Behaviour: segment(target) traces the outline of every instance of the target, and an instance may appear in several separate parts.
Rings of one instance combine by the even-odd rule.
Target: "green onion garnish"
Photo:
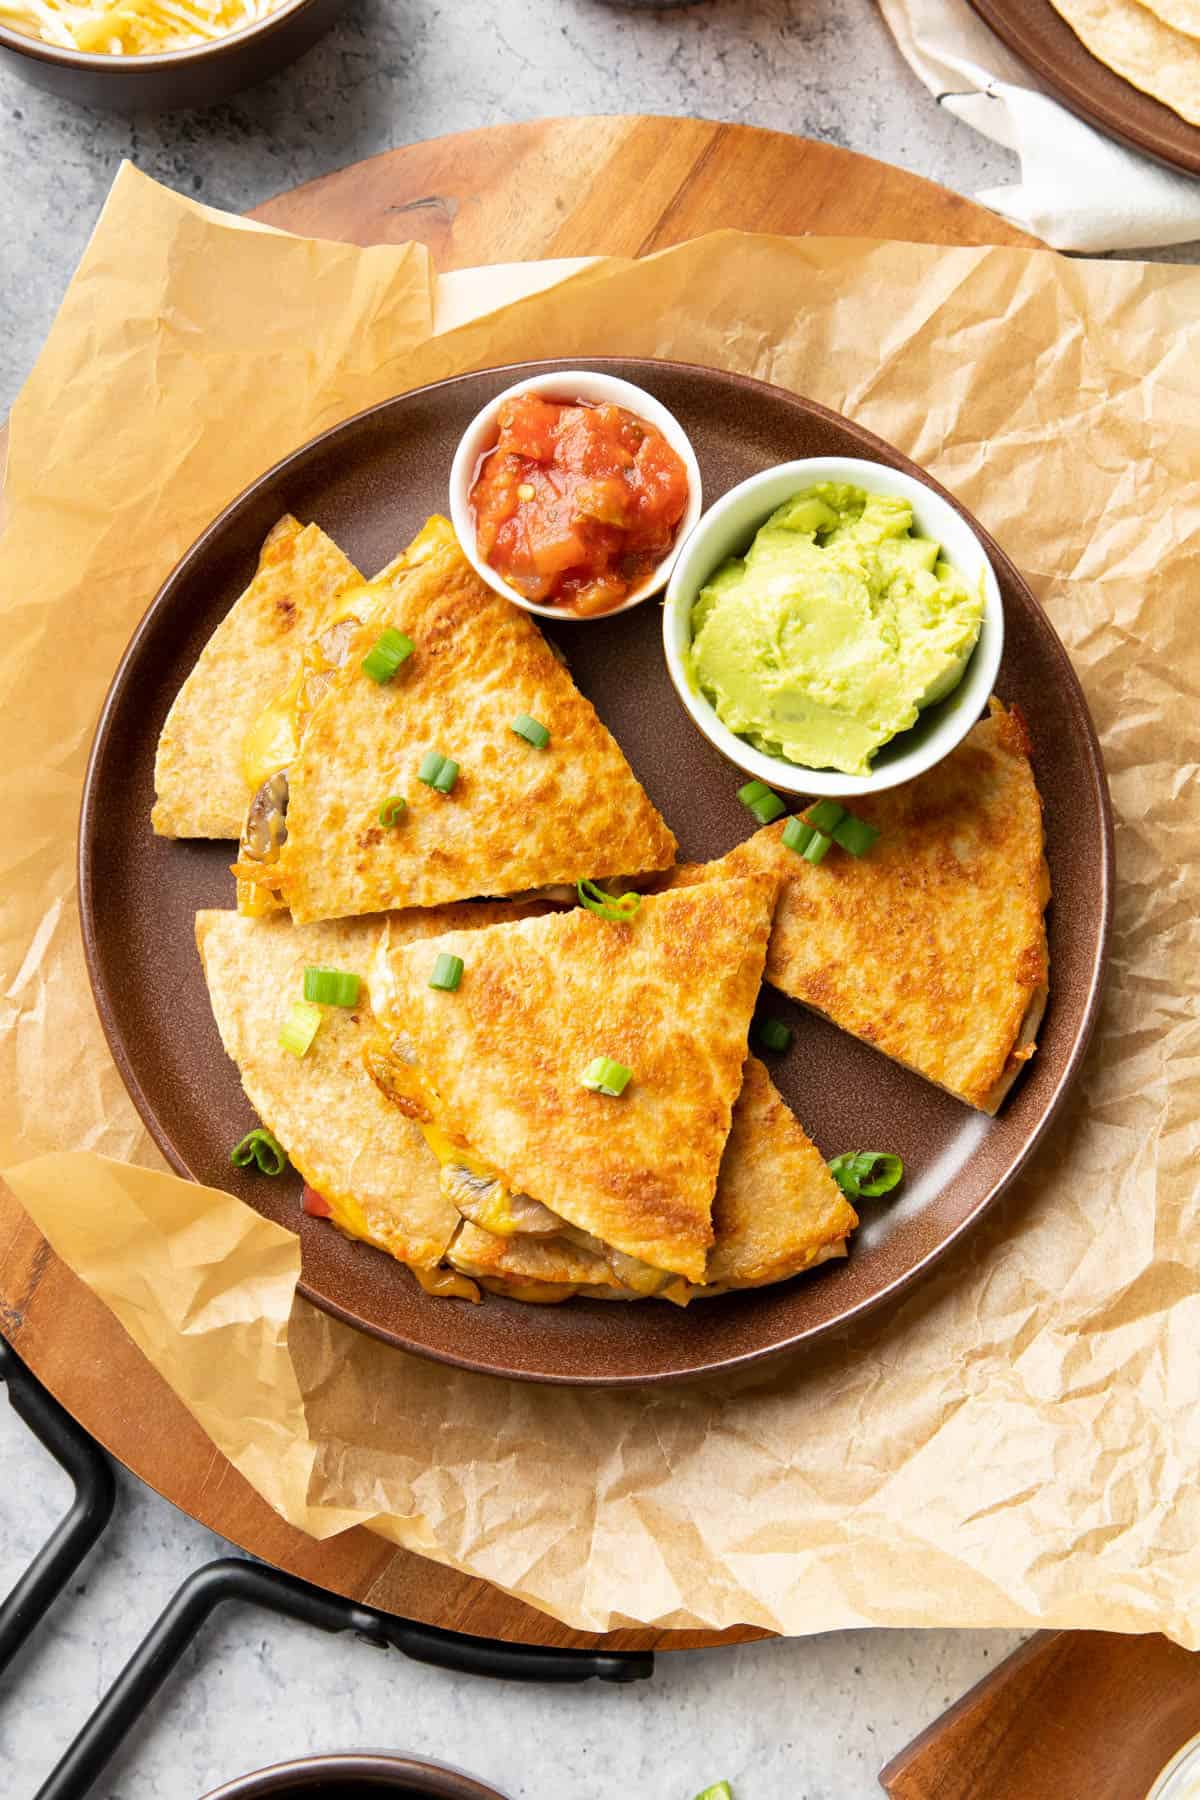
[[[459,773],[459,763],[435,751],[428,751],[423,756],[418,769],[418,780],[444,794],[448,794],[453,789]]]
[[[764,1017],[756,1022],[756,1035],[760,1043],[770,1050],[778,1052],[786,1051],[790,1046],[793,1034],[790,1028],[781,1020],[771,1017]]]
[[[358,1002],[361,980],[359,974],[324,967],[310,966],[305,969],[304,982],[304,1000],[318,1004],[349,1008],[354,1007]]]
[[[843,819],[833,828],[831,836],[837,844],[855,857],[860,857],[868,852],[880,835],[878,829],[848,812]]]
[[[606,1056],[601,1056],[591,1062],[580,1077],[581,1084],[590,1090],[613,1097],[620,1097],[632,1077],[632,1069]]]
[[[230,1160],[233,1165],[240,1168],[247,1168],[253,1163],[261,1173],[271,1176],[277,1176],[283,1172],[287,1162],[286,1154],[276,1138],[264,1128],[256,1128],[247,1134],[231,1152]]]
[[[432,988],[453,993],[458,989],[464,970],[463,960],[453,953],[438,953],[428,985]]]
[[[609,894],[595,882],[589,879],[577,881],[577,893],[581,905],[598,916],[611,921],[624,922],[631,920],[641,906],[641,896],[634,892],[628,892],[618,897]]]
[[[842,1154],[832,1159],[828,1165],[832,1176],[844,1193],[853,1198],[882,1196],[896,1187],[902,1178],[904,1170],[902,1159],[896,1154],[877,1152],[854,1152]]]
[[[320,1027],[323,1015],[319,1006],[305,1001],[294,1001],[291,1006],[278,1040],[281,1047],[301,1059],[308,1051]]]
[[[781,842],[810,863],[817,864],[823,860],[833,842],[832,838],[808,824],[796,815],[787,821],[781,836]]]
[[[737,799],[752,812],[761,825],[769,824],[785,812],[784,802],[761,780],[752,780],[737,790]]]
[[[802,816],[805,822],[815,830],[829,836],[834,835],[834,828],[847,816],[845,808],[835,801],[828,799],[822,799],[806,808]]]
[[[696,1796],[694,1800],[733,1800],[732,1790],[727,1780],[723,1780],[706,1788],[703,1792]]]
[[[385,799],[380,808],[378,816],[380,824],[386,827],[392,827],[407,810],[407,801],[403,796],[391,795]]]
[[[815,834],[814,829],[797,816],[790,817],[782,830],[780,842],[799,855],[802,855]]]
[[[388,627],[381,634],[361,664],[363,671],[375,682],[382,685],[391,681],[404,661],[412,654],[415,647],[413,641],[395,628]]]
[[[522,713],[511,721],[510,729],[534,747],[540,749],[546,748],[550,741],[550,734],[546,727],[529,715]]]

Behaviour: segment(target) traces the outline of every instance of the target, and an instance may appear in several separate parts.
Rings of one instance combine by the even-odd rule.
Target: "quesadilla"
[[[354,565],[316,525],[303,526],[287,514],[275,526],[262,547],[256,575],[212,635],[170,709],[159,740],[155,772],[156,800],[151,817],[154,831],[162,836],[238,839],[245,819],[248,795],[242,756],[247,735],[269,700],[293,679],[305,643],[341,593],[362,581]]]
[[[630,1287],[616,1273],[623,1265],[601,1243],[558,1217],[542,1220],[531,1202],[524,1221],[552,1229],[489,1232],[459,1210],[454,1194],[472,1211],[478,1195],[463,1180],[462,1153],[429,1124],[419,1125],[380,1091],[367,1072],[362,1047],[376,1029],[365,987],[353,1009],[328,1008],[309,1051],[300,1060],[279,1046],[280,1026],[309,966],[332,966],[366,976],[385,928],[393,944],[514,916],[520,909],[478,905],[300,926],[283,917],[252,919],[227,911],[200,913],[195,924],[214,1011],[226,1050],[238,1065],[249,1101],[341,1229],[408,1264],[426,1291],[478,1301],[480,1287],[519,1300],[553,1304],[577,1293],[617,1300],[640,1298],[646,1281]],[[655,1287],[657,1296],[678,1302],[783,1280],[844,1252],[857,1217],[758,1060],[749,1056],[721,1160],[712,1212],[714,1241],[707,1253],[703,1287],[677,1277]]]
[[[320,1028],[302,1058],[290,1053],[279,1041],[290,1003],[302,997],[306,967],[333,967],[365,978],[384,925],[378,917],[296,927],[285,916],[255,921],[228,910],[198,913],[196,938],[222,1043],[239,1070],[246,1095],[261,1120],[285,1147],[293,1165],[326,1202],[339,1226],[411,1265],[420,1278],[438,1264],[461,1220],[439,1182],[439,1169],[419,1128],[386,1100],[367,1075],[362,1055],[374,1029],[366,986],[354,1007],[324,1007]],[[394,941],[410,941],[449,929],[464,930],[520,915],[520,908],[479,904],[394,916],[388,923]],[[435,1291],[456,1291],[453,1283],[434,1276]]]
[[[444,935],[415,947],[385,936],[373,967],[371,988],[380,1031],[369,1066],[384,1091],[431,1132],[445,1159],[445,1183],[464,1217],[494,1236],[583,1234],[576,1247],[598,1251],[622,1285],[653,1294],[678,1275],[693,1283],[704,1281],[717,1176],[741,1082],[748,1028],[759,985],[777,883],[767,875],[710,883],[644,900],[633,919],[620,923],[583,910]],[[431,968],[443,958],[460,964],[453,992],[431,986]],[[619,1071],[615,1091],[594,1076],[597,1068]]]
[[[279,731],[260,734],[278,752],[261,760],[236,872],[241,910],[261,912],[282,904],[299,923],[485,895],[521,894],[592,877],[630,877],[669,866],[676,842],[612,738],[530,617],[501,598],[475,575],[446,520],[434,517],[406,552],[356,600],[357,625],[320,668],[320,694],[300,693],[299,710],[286,695],[272,711]],[[402,660],[381,680],[363,666],[384,643]],[[386,823],[380,809],[389,798],[406,802],[400,816]]]
[[[714,1240],[708,1251],[702,1284],[676,1278],[655,1290],[656,1296],[684,1306],[694,1299],[782,1281],[846,1253],[846,1241],[859,1220],[835,1182],[825,1162],[775,1088],[763,1063],[749,1056],[720,1166],[712,1213]],[[628,1300],[639,1298],[639,1289],[620,1280],[620,1268],[598,1242],[588,1246],[583,1234],[563,1224],[557,1233],[498,1236],[465,1222],[447,1252],[448,1261],[490,1291],[534,1302],[554,1302],[579,1293],[599,1299]]]
[[[814,866],[780,842],[786,820],[767,826],[714,864],[680,868],[671,877],[672,887],[766,871],[781,881],[765,977],[786,993],[973,1107],[993,1115],[1034,1050],[1048,994],[1049,958],[1043,913],[1050,896],[1040,803],[1021,717],[993,700],[990,713],[945,760],[910,784],[854,800],[854,812],[880,833],[869,853],[860,858],[836,851]]]

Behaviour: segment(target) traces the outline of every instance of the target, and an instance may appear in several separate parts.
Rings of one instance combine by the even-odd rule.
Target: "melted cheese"
[[[28,35],[70,49],[115,56],[161,52],[209,42],[249,26],[273,12],[282,0],[121,0],[115,5],[101,0],[0,0],[0,21]]]

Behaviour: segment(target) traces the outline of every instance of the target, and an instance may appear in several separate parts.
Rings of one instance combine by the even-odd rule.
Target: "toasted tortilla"
[[[375,1031],[365,981],[385,921],[375,917],[297,927],[285,915],[255,920],[231,911],[207,911],[196,916],[196,938],[222,1043],[239,1069],[247,1098],[263,1124],[277,1137],[302,1177],[325,1198],[343,1229],[421,1269],[437,1265],[461,1220],[440,1189],[438,1166],[417,1126],[385,1098],[366,1073],[362,1050]],[[311,964],[360,973],[365,983],[356,1008],[326,1007],[320,1030],[303,1059],[283,1049],[277,1040],[291,1002],[302,997],[304,969]],[[423,911],[394,916],[387,922],[394,941],[412,941],[454,927],[462,932],[514,916],[511,907],[463,905],[440,913]]]
[[[401,562],[378,610],[310,718],[290,772],[287,838],[271,876],[298,922],[373,912],[399,906],[431,906],[470,896],[515,894],[585,877],[626,876],[666,868],[675,856],[675,840],[611,737],[529,616],[496,595],[471,570],[447,521],[435,518],[422,533],[423,555]],[[385,627],[406,633],[416,647],[392,681],[380,686],[361,671],[362,657]],[[454,758],[460,769],[452,793],[442,794],[417,780],[418,766],[428,750]],[[536,750],[510,728],[520,713],[531,715],[551,732],[548,747]],[[407,798],[407,811],[396,828],[379,824],[380,802],[393,792]]]
[[[856,1214],[831,1176],[826,1163],[779,1094],[762,1062],[750,1055],[722,1158],[712,1212],[714,1240],[706,1258],[705,1285],[667,1291],[666,1297],[677,1302],[786,1280],[846,1251],[846,1240],[859,1223]],[[503,1292],[505,1282],[527,1287],[531,1283],[615,1290],[610,1297],[630,1298],[600,1253],[559,1238],[499,1237],[465,1224],[449,1252],[455,1267]]]
[[[708,1288],[747,1288],[785,1280],[835,1255],[845,1255],[845,1241],[858,1224],[857,1215],[831,1176],[827,1164],[776,1089],[764,1065],[752,1055],[746,1059],[743,1082],[721,1164],[713,1211],[715,1240],[708,1256],[704,1280]]]
[[[1193,125],[1200,125],[1200,45],[1196,36],[1198,22],[1195,9],[1182,0],[1149,0],[1146,6],[1135,0],[1051,0],[1055,8],[1094,57],[1131,84],[1167,106]]]
[[[718,862],[676,870],[671,886],[759,871],[774,874],[782,883],[766,964],[767,981],[975,1108],[993,1114],[1033,1050],[1048,991],[1048,951],[1043,913],[1050,896],[1040,804],[1020,716],[993,701],[991,712],[941,764],[908,785],[854,800],[853,811],[881,832],[877,842],[861,860],[835,848],[815,867],[781,844],[784,820],[764,828]]]
[[[439,938],[419,947],[385,941],[372,979],[383,1036],[410,1041],[434,1123],[506,1183],[622,1253],[694,1281],[703,1281],[717,1175],[741,1081],[749,1020],[757,996],[776,889],[773,875],[717,881],[647,899],[630,923],[609,922],[583,909]],[[634,1072],[619,1099],[592,1092],[581,1083],[582,1071],[597,1057],[609,1056]],[[461,956],[465,970],[456,993],[429,988],[430,967],[438,951]]]
[[[242,749],[247,732],[267,702],[290,682],[306,640],[339,592],[362,579],[354,565],[316,525],[303,526],[287,514],[275,526],[263,545],[255,577],[211,636],[170,709],[159,740],[155,770],[156,800],[150,819],[159,836],[238,839],[249,799],[242,764]]]

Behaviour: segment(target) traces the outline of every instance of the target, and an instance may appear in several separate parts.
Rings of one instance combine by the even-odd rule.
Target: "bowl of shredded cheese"
[[[0,0],[0,58],[28,81],[86,104],[123,110],[170,110],[208,105],[272,74],[311,46],[344,7],[346,0]]]

